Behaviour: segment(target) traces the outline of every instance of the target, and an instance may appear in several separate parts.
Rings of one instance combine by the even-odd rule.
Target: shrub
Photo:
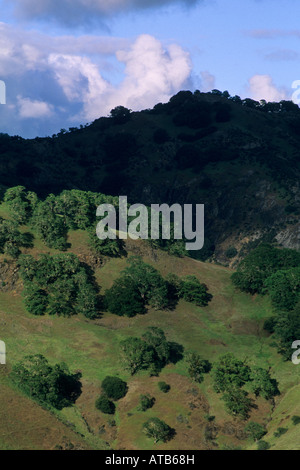
[[[171,387],[170,386],[170,385],[163,381],[159,381],[161,382],[158,382],[158,388],[164,393],[168,393]]]
[[[140,402],[139,409],[144,412],[145,411],[148,409],[152,408],[155,402],[155,398],[150,396],[151,395],[148,394],[144,395],[140,395]]]
[[[26,394],[36,400],[40,403],[50,405],[57,409],[61,409],[73,405],[81,393],[81,389],[82,385],[80,381],[81,373],[71,374],[66,364],[62,363],[51,366],[43,355],[35,355],[33,356],[26,356],[24,360],[19,362],[14,365],[11,374],[12,381]]]
[[[253,422],[249,422],[245,427],[244,429],[248,436],[252,439],[256,441],[259,441],[266,433],[265,427],[261,425],[261,424]]]
[[[293,425],[297,425],[300,424],[300,416],[293,415],[295,416],[292,417],[292,421]]]
[[[212,295],[208,293],[208,289],[205,284],[201,284],[199,280],[195,276],[191,275],[186,275],[182,280],[182,285],[180,291],[180,295],[185,301],[194,303],[199,306],[207,306],[209,301],[212,299]]]
[[[289,430],[286,428],[279,427],[274,433],[274,437],[278,438],[284,434]]]
[[[106,397],[103,395],[101,395],[96,401],[95,405],[97,409],[106,414],[114,414],[115,412],[115,404]]]
[[[113,400],[118,400],[122,398],[126,395],[128,389],[127,384],[127,383],[120,379],[121,378],[108,376],[102,381],[102,390],[107,397]]]
[[[257,443],[257,450],[269,450],[270,448],[270,444],[268,442],[261,440]]]
[[[248,365],[243,362],[238,360],[233,354],[229,353],[220,357],[213,367],[212,372],[214,387],[215,391],[218,393],[232,390],[235,386],[236,388],[241,387],[250,380],[250,373],[251,371]]]
[[[253,405],[252,399],[248,398],[248,394],[245,390],[237,389],[233,388],[224,394],[221,398],[224,400],[226,409],[227,409],[228,413],[234,416],[239,416],[245,420],[249,417],[249,413],[251,408]]]

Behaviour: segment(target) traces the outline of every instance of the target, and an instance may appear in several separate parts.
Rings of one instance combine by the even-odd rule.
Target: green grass
[[[181,300],[174,311],[150,311],[129,319],[106,313],[99,319],[92,321],[80,316],[68,318],[48,317],[35,317],[26,311],[19,291],[0,292],[0,317],[1,339],[6,342],[8,363],[4,370],[9,371],[14,363],[29,354],[42,354],[52,363],[64,361],[72,371],[78,370],[82,371],[83,393],[74,406],[51,414],[12,388],[8,374],[1,374],[0,379],[7,392],[0,403],[0,411],[5,413],[16,433],[7,433],[4,424],[0,421],[0,448],[54,448],[53,437],[39,439],[38,427],[31,424],[30,411],[33,406],[36,413],[41,412],[51,427],[56,421],[62,430],[55,443],[62,443],[64,431],[70,442],[96,449],[106,448],[108,444],[116,449],[206,449],[211,447],[203,437],[206,423],[204,416],[209,413],[214,416],[220,432],[216,442],[255,448],[250,441],[239,442],[224,430],[230,421],[234,427],[244,425],[234,421],[226,412],[219,395],[214,392],[210,376],[206,376],[204,382],[198,386],[189,379],[185,360],[164,368],[159,377],[151,377],[144,371],[131,378],[121,362],[119,352],[119,342],[130,336],[140,336],[148,326],[159,326],[164,330],[169,340],[182,344],[186,350],[194,350],[213,363],[222,354],[229,352],[253,365],[271,369],[272,376],[278,380],[282,395],[276,399],[274,411],[271,404],[259,398],[251,419],[269,424],[266,439],[275,448],[295,448],[296,444],[297,426],[293,426],[288,415],[300,414],[298,403],[300,368],[282,359],[270,345],[272,340],[263,330],[263,321],[272,314],[269,299],[261,296],[253,297],[235,290],[230,281],[232,270],[220,266],[198,262],[192,259],[171,257],[163,252],[157,252],[155,261],[150,247],[144,242],[129,243],[128,247],[141,250],[145,260],[160,270],[163,275],[173,272],[180,275],[193,274],[208,285],[214,298],[208,307],[201,308]],[[129,392],[117,405],[116,421],[118,426],[114,428],[108,426],[109,416],[95,410],[95,401],[100,393],[101,381],[108,375],[116,375],[128,382]],[[176,429],[176,437],[169,442],[156,444],[141,432],[143,423],[151,416],[158,416]],[[103,292],[110,287],[126,264],[126,258],[108,260],[94,272]],[[70,233],[71,250],[79,255],[92,256],[86,243],[86,234],[80,231]],[[137,410],[140,394],[149,393],[156,398],[156,404],[144,413]],[[164,394],[158,390],[157,383],[163,379],[172,386],[170,392]],[[36,238],[34,250],[28,250],[35,255],[42,250],[50,251]],[[20,437],[18,418],[21,414],[28,418],[23,425],[25,437]],[[277,439],[272,437],[278,427],[288,427],[288,432]],[[15,408],[6,407],[12,393]],[[184,416],[189,423],[178,423],[178,415]],[[105,434],[99,434],[99,430],[104,424]],[[191,394],[193,389],[197,390],[198,396]]]

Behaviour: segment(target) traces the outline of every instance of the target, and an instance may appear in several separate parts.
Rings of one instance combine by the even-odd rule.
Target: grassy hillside
[[[213,298],[207,307],[202,307],[180,300],[175,310],[156,311],[150,308],[146,314],[131,318],[121,317],[105,312],[97,320],[90,320],[80,315],[67,318],[52,316],[35,317],[25,310],[22,295],[22,283],[16,271],[15,262],[0,254],[0,338],[5,341],[7,348],[7,365],[0,368],[0,449],[52,449],[59,445],[63,448],[126,449],[214,449],[228,447],[256,448],[243,434],[244,422],[233,418],[225,411],[224,404],[213,390],[211,375],[205,375],[204,383],[197,384],[188,377],[186,360],[165,366],[158,377],[149,377],[147,370],[130,377],[120,361],[119,342],[130,336],[140,336],[148,326],[158,326],[164,330],[168,340],[182,344],[186,350],[194,350],[213,363],[220,355],[231,352],[240,359],[247,359],[250,366],[255,365],[271,370],[271,375],[278,380],[281,395],[272,402],[259,398],[255,400],[257,408],[252,410],[250,420],[265,424],[268,430],[266,440],[276,449],[300,449],[297,426],[292,426],[291,417],[300,413],[298,404],[300,396],[300,368],[282,359],[271,346],[272,340],[263,329],[263,323],[272,313],[268,297],[250,295],[236,291],[230,280],[232,270],[223,266],[200,262],[189,258],[177,258],[151,248],[146,242],[129,240],[126,246],[128,255],[139,254],[165,276],[170,272],[180,275],[192,274],[206,283]],[[13,386],[9,374],[14,363],[29,354],[43,354],[51,364],[64,361],[72,371],[82,371],[82,394],[74,406],[57,411],[44,409],[28,398]],[[101,292],[110,287],[126,264],[126,258],[104,258],[96,264],[87,244],[85,231],[69,232],[70,251],[93,267]],[[96,410],[95,401],[100,393],[101,381],[108,375],[118,376],[127,382],[129,387],[127,395],[117,403],[116,416],[110,417]],[[140,431],[148,417],[158,416],[177,431],[175,437],[165,444],[155,443]],[[156,398],[155,406],[145,412],[138,411],[139,395],[148,393]],[[36,237],[33,248],[21,250],[36,256],[42,252],[57,253],[47,247]],[[162,379],[172,386],[166,395],[159,390],[157,385]],[[287,427],[288,431],[278,439],[272,436],[278,427]],[[3,203],[0,207],[0,214],[3,218],[9,213]],[[206,437],[208,426],[214,435],[213,441]],[[207,414],[215,416],[213,424],[207,421]]]

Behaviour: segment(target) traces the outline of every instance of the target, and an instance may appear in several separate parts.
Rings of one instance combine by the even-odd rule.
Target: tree
[[[165,442],[173,437],[174,433],[174,430],[163,421],[158,418],[154,417],[155,418],[150,418],[148,421],[144,423],[143,428],[143,432],[148,436],[146,437],[154,438],[155,444],[159,441]]]
[[[248,398],[248,393],[244,390],[239,389],[233,387],[226,392],[222,397],[222,400],[224,400],[227,411],[234,416],[239,416],[245,420],[249,417],[249,413],[251,408],[253,405],[252,399]]]
[[[64,251],[68,248],[67,239],[67,227],[64,222],[63,217],[61,217],[57,214],[56,205],[56,199],[54,195],[49,195],[45,201],[39,202],[35,208],[31,221],[33,228],[36,229],[39,235],[48,247],[57,249]]]
[[[241,290],[248,292],[252,294],[257,293],[264,293],[264,286],[266,279],[272,275],[277,271],[287,268],[300,267],[300,253],[290,249],[278,249],[266,244],[261,244],[242,260],[238,267],[238,270],[232,276],[232,282]]]
[[[30,219],[32,215],[33,211],[36,206],[38,202],[38,196],[33,192],[25,190],[27,189],[23,186],[17,186],[8,189],[5,193],[4,197],[4,201],[7,203],[15,221],[19,224],[26,224]]]
[[[110,117],[113,118],[115,124],[123,124],[127,122],[131,117],[131,110],[126,108],[123,106],[118,106],[113,109],[112,109],[110,113]]]
[[[144,300],[138,292],[136,284],[131,278],[121,277],[115,281],[113,286],[105,292],[105,303],[107,308],[110,312],[115,314],[119,316],[123,316],[132,317],[138,314],[143,314],[145,311],[145,304]]]
[[[271,446],[270,445],[269,443],[263,440],[259,440],[261,441],[258,441],[257,446],[257,450],[269,450]]]
[[[80,381],[81,373],[71,374],[66,364],[62,363],[51,366],[43,355],[33,355],[31,356],[26,356],[24,360],[19,362],[14,365],[11,374],[11,378],[16,385],[28,395],[41,403],[50,405],[57,409],[61,409],[70,406],[75,403],[81,392],[82,385]]]
[[[299,301],[292,311],[285,312],[281,312],[276,321],[274,328],[274,335],[278,342],[278,352],[283,355],[286,360],[289,360],[291,356],[291,347],[292,343],[300,338],[300,303]]]
[[[171,387],[170,386],[170,385],[163,381],[159,381],[161,382],[158,382],[158,388],[164,393],[168,393]]]
[[[166,365],[170,361],[171,351],[170,345],[167,340],[164,332],[160,328],[154,327],[148,327],[146,331],[142,336],[142,338],[151,349],[152,347],[154,354],[154,361],[158,369],[160,369]]]
[[[244,429],[249,438],[250,438],[255,441],[258,441],[262,439],[262,438],[267,432],[264,426],[258,423],[254,422],[248,422]]]
[[[130,371],[131,375],[133,375],[140,370],[149,368],[154,361],[154,353],[153,348],[149,347],[143,340],[134,337],[130,337],[120,343],[121,352],[124,365],[126,369]]]
[[[104,394],[109,398],[114,400],[118,400],[122,398],[126,395],[128,389],[127,384],[127,383],[120,379],[121,378],[115,377],[107,376],[102,382],[101,386]]]
[[[82,265],[76,255],[70,253],[68,254],[61,254],[52,256],[48,255],[42,255],[37,261],[30,255],[22,255],[19,260],[20,272],[24,285],[24,293],[23,291],[25,305],[28,311],[33,314],[38,315],[46,314],[68,316],[81,313],[88,318],[96,318],[98,311],[98,303],[97,290],[86,267]]]
[[[152,408],[155,402],[155,398],[150,396],[151,395],[148,394],[144,395],[140,395],[140,401],[139,410],[144,412],[145,411],[148,409]]]
[[[214,388],[217,393],[229,391],[234,387],[241,387],[250,380],[250,369],[248,365],[241,361],[235,358],[233,354],[229,353],[220,357],[214,365],[212,369],[212,375],[214,383]]]
[[[296,267],[288,270],[280,270],[268,277],[265,282],[265,286],[271,299],[273,304],[277,309],[286,310],[292,310],[300,299],[300,267]]]
[[[204,359],[198,354],[194,352],[188,352],[186,356],[186,360],[188,364],[188,372],[190,376],[195,382],[200,383],[203,381],[203,375],[211,370],[211,365],[209,361]]]
[[[115,404],[106,397],[107,396],[102,395],[96,400],[95,405],[95,407],[102,412],[106,414],[114,414],[115,412]]]
[[[256,367],[251,370],[250,377],[251,382],[250,387],[253,392],[257,396],[261,396],[267,400],[268,400],[281,393],[278,391],[278,382],[274,379],[271,378],[269,373],[267,370],[257,367]]]
[[[168,293],[166,283],[158,271],[147,263],[144,263],[140,257],[135,256],[128,259],[129,264],[123,272],[124,276],[131,279],[136,285],[137,289],[145,303],[156,309],[162,309],[168,306],[168,301],[167,297]]]
[[[100,255],[112,257],[119,257],[127,253],[124,248],[124,242],[118,238],[112,239],[107,238],[103,240],[98,237],[96,233],[96,228],[93,227],[88,230],[89,240],[89,244],[92,250],[96,255]]]
[[[208,293],[208,289],[206,285],[201,283],[196,277],[197,276],[189,275],[182,278],[182,285],[180,289],[180,295],[185,301],[194,303],[199,306],[207,306],[212,297],[212,295]]]
[[[0,217],[0,253],[4,253],[13,257],[13,258],[17,258],[21,254],[20,247],[33,247],[31,234],[27,233],[22,233],[19,231],[17,222],[9,220],[5,220]]]

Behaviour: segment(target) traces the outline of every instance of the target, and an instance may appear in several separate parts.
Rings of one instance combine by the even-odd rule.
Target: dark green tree
[[[185,301],[194,303],[199,306],[207,306],[212,297],[211,293],[208,293],[208,289],[206,285],[201,283],[196,277],[197,276],[189,275],[182,278],[182,285],[180,291],[180,295]]]
[[[224,400],[225,404],[225,408],[227,409],[228,413],[234,416],[238,416],[245,420],[248,419],[250,410],[253,405],[252,400],[248,397],[248,393],[244,390],[238,388],[232,387],[222,396],[222,400]]]
[[[153,348],[149,347],[146,342],[138,338],[130,337],[120,343],[121,354],[123,363],[125,368],[130,371],[131,375],[133,375],[140,370],[144,369],[148,369],[154,362],[154,353]]]
[[[138,314],[143,314],[145,311],[145,302],[137,289],[136,283],[132,279],[125,277],[121,277],[115,281],[113,286],[105,292],[105,303],[107,308],[110,312],[115,314],[119,316],[123,316],[132,317]]]
[[[51,366],[43,355],[34,355],[32,356],[27,356],[24,360],[19,362],[14,365],[11,374],[11,378],[15,384],[29,396],[41,403],[50,405],[57,409],[61,409],[74,404],[81,393],[81,389],[82,385],[80,381],[81,373],[79,372],[72,374],[64,363],[58,364]]]
[[[258,441],[262,439],[262,438],[267,432],[264,426],[258,423],[254,422],[248,422],[244,429],[249,438],[255,441]]]
[[[199,383],[203,382],[204,374],[210,372],[212,366],[208,360],[204,359],[198,354],[194,352],[188,352],[186,355],[186,360],[188,364],[188,371],[189,375],[195,382]]]
[[[106,414],[111,414],[111,415],[115,413],[115,404],[105,396],[103,395],[102,395],[96,400],[95,405],[95,407],[102,412]]]
[[[113,400],[118,400],[124,397],[126,394],[128,390],[127,383],[120,379],[121,378],[108,376],[103,380],[101,385],[103,393],[109,398]]]
[[[217,362],[213,366],[212,371],[212,375],[214,384],[214,388],[217,393],[229,391],[234,387],[238,388],[243,386],[243,385],[250,380],[250,373],[251,371],[248,365],[243,362],[238,360],[233,354],[229,353],[220,357]]]
[[[140,395],[139,406],[139,410],[144,412],[148,409],[152,408],[155,402],[155,398],[150,396],[151,395],[147,394],[145,395]]]
[[[256,396],[261,396],[267,400],[271,399],[275,396],[280,394],[278,387],[278,383],[276,379],[272,379],[269,372],[263,368],[255,367],[251,369],[250,378],[251,382],[250,387],[251,389]]]

